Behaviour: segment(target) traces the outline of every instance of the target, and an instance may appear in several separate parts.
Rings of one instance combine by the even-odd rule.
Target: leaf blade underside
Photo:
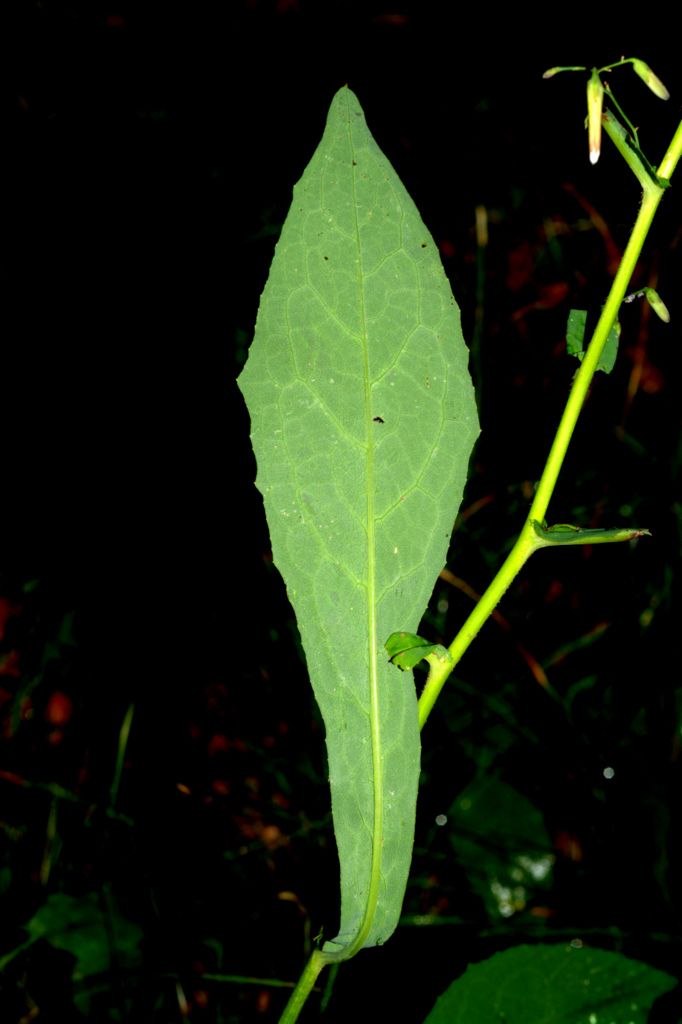
[[[387,939],[398,921],[411,857],[419,763],[419,738],[416,697],[410,678],[390,667],[382,643],[396,627],[415,631],[445,557],[478,427],[458,311],[433,241],[402,184],[370,134],[356,96],[344,87],[332,101],[324,136],[296,188],[261,300],[253,345],[239,384],[251,413],[253,444],[274,554],[295,611],[313,687],[325,722],[333,816],[341,870],[341,922],[338,936],[324,948],[342,958]]]

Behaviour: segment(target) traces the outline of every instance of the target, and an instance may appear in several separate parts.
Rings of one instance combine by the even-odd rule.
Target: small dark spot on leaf
[[[373,422],[384,424],[384,419],[380,416],[377,416],[373,417]]]
[[[329,257],[325,255],[323,258],[326,262],[327,261],[329,260]]]
[[[357,162],[354,158],[352,161],[352,164],[353,166],[357,166]]]
[[[423,242],[425,243],[421,243],[421,248],[425,248],[427,247],[427,243]]]

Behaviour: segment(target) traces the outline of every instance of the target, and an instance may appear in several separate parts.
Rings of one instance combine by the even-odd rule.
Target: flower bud
[[[638,75],[655,95],[662,99],[667,100],[669,97],[669,92],[661,81],[646,63],[638,59],[633,59],[632,64],[633,68]]]
[[[668,323],[670,320],[670,314],[665,304],[656,291],[652,287],[648,287],[643,290],[647,300],[652,309],[662,321]]]
[[[588,126],[589,148],[590,162],[595,165],[599,158],[601,145],[602,111],[604,89],[600,78],[597,69],[593,68],[587,87]]]
[[[583,66],[556,66],[544,71],[542,78],[547,79],[553,77],[558,73],[565,71],[584,71],[587,69]]]

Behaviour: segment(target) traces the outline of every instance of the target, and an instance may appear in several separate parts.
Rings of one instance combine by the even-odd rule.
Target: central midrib
[[[363,351],[364,403],[366,450],[365,462],[367,495],[366,507],[367,523],[367,617],[371,750],[373,782],[372,850],[369,886],[364,914],[357,933],[349,947],[349,953],[361,948],[371,929],[379,895],[381,859],[383,844],[383,770],[381,754],[381,735],[379,715],[379,688],[377,655],[376,580],[374,457],[373,421],[363,263],[356,188],[356,176],[358,169],[353,142],[352,123],[349,115],[348,124],[353,200],[357,253],[359,310]]]

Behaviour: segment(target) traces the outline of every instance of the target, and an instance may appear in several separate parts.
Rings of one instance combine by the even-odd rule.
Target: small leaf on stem
[[[554,546],[568,546],[611,543],[630,541],[646,536],[651,536],[650,531],[644,528],[628,527],[605,529],[582,528],[571,524],[555,524],[551,526],[532,520],[532,525],[536,535],[538,548]]]
[[[399,631],[390,635],[384,645],[391,662],[403,671],[414,668],[422,659],[429,660],[433,658],[441,662],[449,660],[448,652],[442,645],[434,644],[417,635],[403,631]]]
[[[569,313],[566,331],[567,354],[577,357],[581,363],[585,354],[584,340],[587,311],[571,309]],[[612,370],[616,360],[621,329],[618,321],[616,321],[610,331],[598,361],[596,369],[609,374]]]

